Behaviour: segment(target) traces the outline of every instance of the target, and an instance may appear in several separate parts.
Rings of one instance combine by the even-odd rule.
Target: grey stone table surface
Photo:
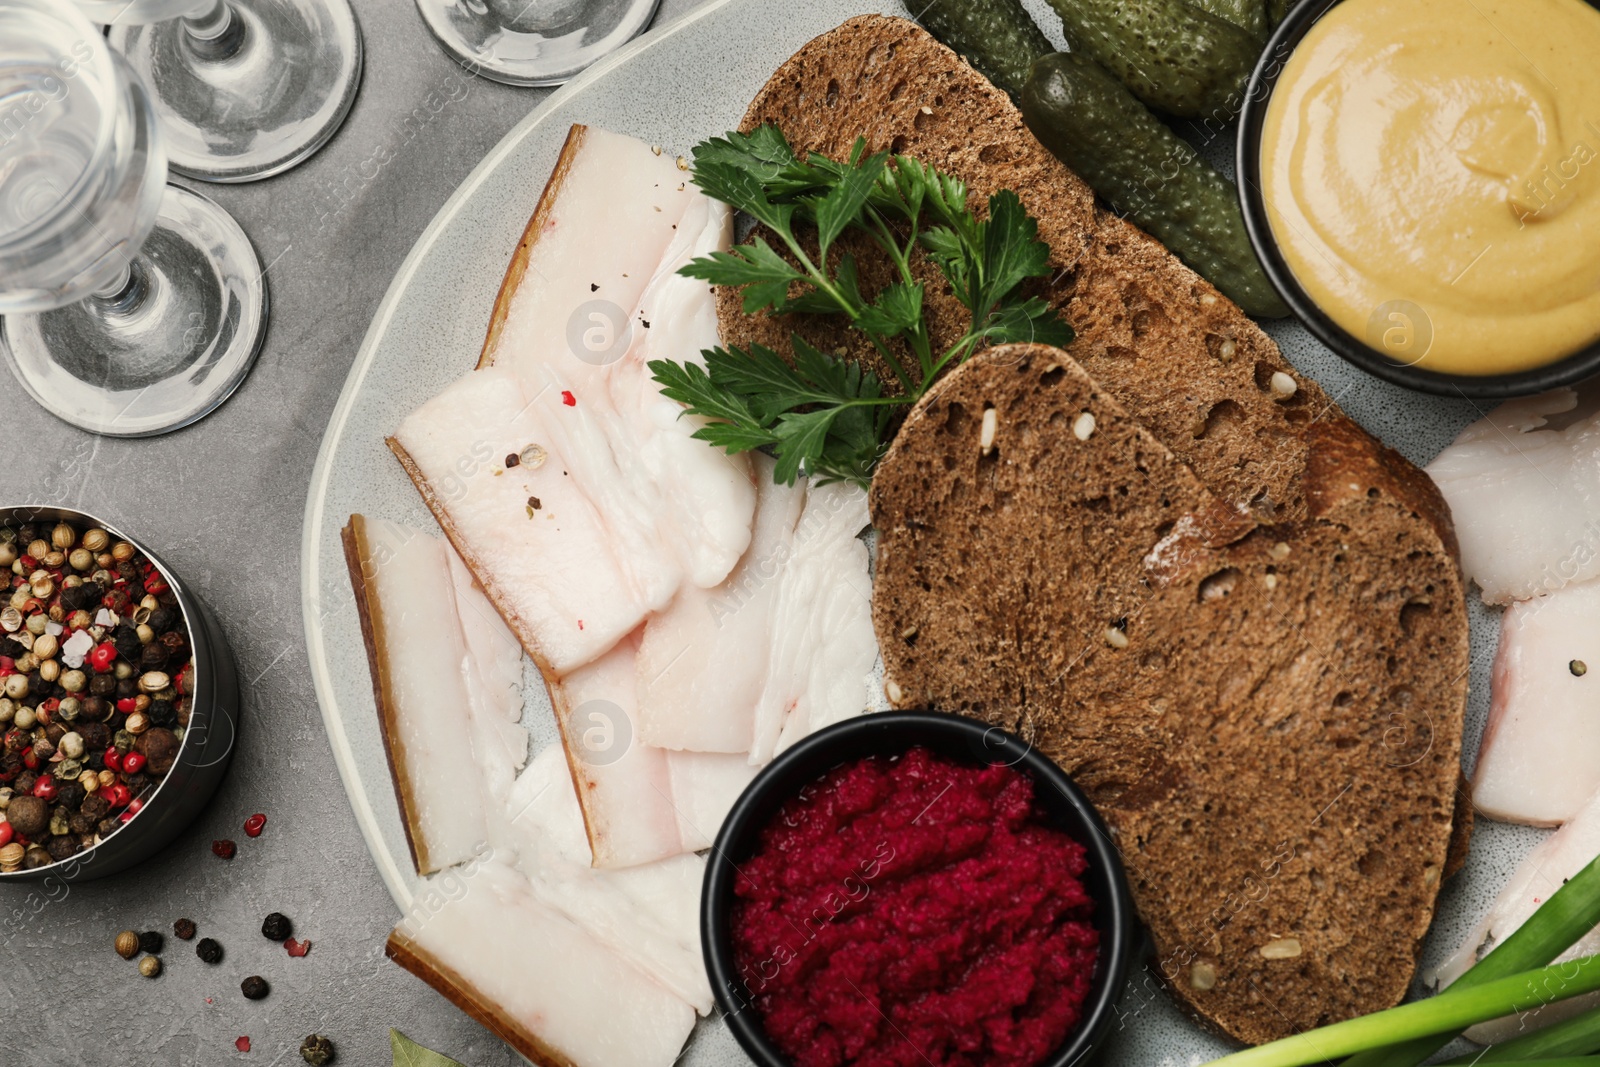
[[[47,502],[94,511],[144,540],[209,601],[230,637],[245,690],[241,734],[231,770],[209,810],[160,855],[128,873],[49,894],[32,885],[0,885],[0,1064],[5,1067],[299,1064],[298,1043],[313,1031],[332,1038],[346,1067],[388,1066],[390,1026],[472,1067],[500,1067],[521,1062],[500,1041],[415,978],[383,960],[380,946],[399,916],[368,855],[331,756],[310,679],[300,607],[299,552],[307,487],[324,428],[368,325],[400,263],[435,213],[481,158],[549,93],[475,79],[438,49],[409,0],[354,0],[366,40],[366,66],[359,96],[347,123],[317,156],[281,177],[241,186],[193,186],[228,208],[252,238],[267,272],[272,304],[268,337],[256,367],[232,400],[191,429],[148,440],[97,439],[44,414],[9,378],[0,387],[0,419],[9,439],[0,504]],[[167,932],[164,975],[149,981],[113,952],[114,935],[124,928]],[[208,967],[169,932],[178,917],[187,917],[226,947],[222,963]],[[260,934],[262,918],[283,911],[314,948],[296,960]],[[266,1000],[247,1001],[238,984],[255,973],[272,983]],[[656,27],[692,9],[699,0],[663,0]],[[237,858],[225,863],[209,850],[215,837],[239,841]],[[255,811],[269,816],[263,835],[247,839],[241,825]],[[248,1055],[234,1049],[240,1035],[252,1039]]]

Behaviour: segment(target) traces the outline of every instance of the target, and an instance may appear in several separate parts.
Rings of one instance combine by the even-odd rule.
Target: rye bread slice
[[[1407,991],[1451,849],[1468,650],[1458,567],[1380,446],[1346,420],[1321,420],[1308,429],[1304,520],[1261,526],[1218,496],[1067,354],[1037,345],[987,349],[954,372],[913,410],[875,476],[870,507],[880,536],[874,614],[893,704],[962,711],[1019,731],[1074,775],[1111,824],[1157,950],[1157,968],[1183,1003],[1221,1031],[1253,1044],[1395,1004]]]
[[[1300,477],[1306,462],[1306,429],[1315,418],[1339,414],[1316,383],[1296,375],[1270,338],[1230,301],[1136,227],[1097,207],[1091,189],[1032,136],[1009,97],[920,27],[902,18],[867,14],[850,20],[806,44],[778,69],[748,107],[741,128],[774,122],[796,147],[843,159],[858,136],[869,148],[913,155],[965,180],[979,205],[999,189],[1012,188],[1039,224],[1058,274],[1042,289],[1079,333],[1069,352],[1219,495],[1266,518],[1294,519],[1305,513]],[[719,320],[725,344],[763,343],[784,352],[789,334],[797,331],[826,351],[845,349],[889,377],[868,344],[842,323],[809,316],[745,316],[738,289],[719,290]],[[948,346],[964,327],[966,315],[930,264],[920,259],[914,268],[926,287],[933,339]],[[863,241],[842,245],[857,255],[867,292],[888,280],[886,264]],[[1275,371],[1292,375],[1297,391],[1285,400],[1270,388]]]

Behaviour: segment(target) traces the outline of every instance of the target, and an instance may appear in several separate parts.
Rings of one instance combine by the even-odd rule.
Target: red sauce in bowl
[[[1091,900],[1080,878],[1087,866],[1084,847],[1048,822],[1035,804],[1033,781],[1011,767],[973,767],[916,747],[899,758],[867,758],[835,769],[788,802],[760,835],[754,856],[738,867],[731,927],[735,962],[770,1039],[796,1067],[1033,1067],[1061,1047],[1078,1022],[1094,975],[1099,948]]]

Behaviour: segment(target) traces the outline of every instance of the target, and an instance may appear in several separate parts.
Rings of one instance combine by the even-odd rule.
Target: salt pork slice
[[[392,932],[385,947],[389,957],[424,980],[540,1067],[672,1067],[693,1027],[695,1010],[555,909],[539,902],[524,878],[495,861],[481,862],[467,881],[467,892],[445,900],[434,912],[409,918]]]
[[[489,781],[507,789],[526,759],[527,733],[520,725],[520,650],[498,617],[489,611],[464,568],[452,563],[449,546],[439,538],[389,522],[353,515],[342,534],[369,661],[386,752],[413,860],[419,873],[430,873],[467,860],[488,836],[483,791],[459,788],[459,782]],[[467,611],[471,625],[463,625],[461,611]]]
[[[671,794],[671,784],[665,751],[640,742],[638,732],[638,708],[635,675],[636,638],[628,637],[598,659],[551,683],[549,688],[577,796],[581,804],[595,867],[624,867],[658,860],[683,851]]]
[[[1600,413],[1581,418],[1559,430],[1546,427],[1551,417],[1575,411],[1577,396],[1571,389],[1558,389],[1546,394],[1509,401],[1466,429],[1426,469],[1449,504],[1460,544],[1463,571],[1479,585],[1484,600],[1495,605],[1554,591],[1569,583],[1600,577]]]
[[[758,491],[752,539],[742,559],[722,584],[709,589],[685,585],[666,609],[650,618],[643,630],[637,662],[641,737],[649,745],[707,753],[748,753],[754,741],[754,716],[766,679],[778,582],[794,551],[794,534],[805,500],[804,482],[789,486],[773,483],[773,460],[757,453],[753,465]]]
[[[681,846],[688,853],[710,848],[737,799],[761,768],[751,764],[743,753],[705,753],[670,750],[666,755],[674,808]]]
[[[628,868],[709,847],[736,799],[758,770],[742,753],[706,753],[664,750],[639,740],[641,713],[637,688],[638,636],[630,636],[603,656],[552,684],[550,689],[572,778],[581,807],[595,868]]]
[[[441,525],[531,656],[556,677],[591,661],[667,603],[683,582],[711,586],[721,582],[748,545],[755,493],[746,459],[723,455],[689,438],[698,425],[662,396],[647,369],[649,359],[694,360],[716,340],[714,299],[706,283],[678,276],[677,269],[694,257],[726,247],[732,235],[730,213],[695,189],[672,159],[632,138],[575,126],[504,279],[478,368],[406,417],[388,442]]]
[[[771,647],[766,684],[756,710],[752,762],[764,763],[801,738],[824,727],[862,713],[866,709],[868,676],[878,652],[871,617],[867,548],[858,536],[869,523],[865,491],[856,485],[837,483],[808,489],[805,509],[795,529],[793,555],[781,570],[770,630]]]
[[[506,804],[509,832],[506,839],[516,852],[515,868],[529,879],[536,897],[562,913],[616,953],[629,960],[704,1015],[712,1007],[712,995],[701,955],[698,910],[705,860],[688,852],[648,864],[612,870],[594,869],[585,828],[560,745],[551,745],[531,761]]]
[[[655,554],[629,557],[616,552],[606,519],[574,480],[544,421],[546,410],[523,392],[519,381],[505,369],[490,367],[467,375],[406,418],[390,443],[453,544],[528,652],[546,669],[559,674],[592,660],[637,626],[647,613],[667,604],[678,585],[678,575]],[[503,464],[508,454],[530,457],[507,469]]]
[[[1471,932],[1464,943],[1432,973],[1423,975],[1425,981],[1447,987],[1474,965],[1480,957],[1516,931],[1556,890],[1600,854],[1600,792],[1587,800],[1572,819],[1538,844],[1524,858],[1478,925]],[[1543,1027],[1600,1005],[1600,994],[1589,994],[1561,1001],[1515,1016],[1482,1023],[1466,1031],[1468,1037],[1481,1043],[1497,1043],[1527,1031]],[[1557,958],[1557,963],[1600,953],[1600,928],[1588,932]]]
[[[1500,638],[1493,668],[1490,709],[1473,779],[1472,802],[1483,814],[1502,820],[1549,826],[1571,820],[1600,785],[1600,579],[1566,585],[1554,593],[1510,605],[1502,616]]]

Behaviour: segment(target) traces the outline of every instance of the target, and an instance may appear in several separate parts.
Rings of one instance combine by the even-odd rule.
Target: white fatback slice
[[[514,376],[499,367],[469,373],[405,419],[392,442],[453,544],[528,652],[547,669],[561,673],[592,660],[634,629],[646,615],[669,601],[677,583],[655,567],[656,558],[626,559],[614,552],[606,521],[568,472],[568,465],[543,422],[544,408],[531,404]],[[534,444],[543,451],[540,462],[503,467],[506,456],[521,453]]]
[[[527,762],[528,732],[520,723],[522,715],[522,650],[457,554],[446,545],[445,549],[457,617],[466,653],[463,669],[472,729],[472,746],[482,773],[482,784],[489,797],[498,803],[507,795],[517,774]]]
[[[743,753],[706,753],[670,750],[666,755],[673,802],[682,848],[688,853],[710,848],[735,802],[759,771]]]
[[[595,661],[568,674],[549,687],[575,789],[581,804],[595,867],[625,867],[659,860],[683,851],[673,804],[665,751],[638,741],[638,709],[635,679],[636,639],[629,637]]]
[[[693,1027],[695,1010],[556,910],[540,903],[522,876],[492,860],[479,864],[467,880],[467,892],[446,900],[433,912],[410,917],[391,933],[387,947],[390,957],[437,989],[535,1063],[549,1067],[672,1067]]]
[[[417,872],[425,875],[466,861],[487,837],[484,800],[480,789],[459,787],[462,782],[476,783],[481,775],[470,740],[465,666],[468,654],[455,614],[446,544],[437,538],[390,522],[353,515],[344,532],[346,556],[357,597],[386,752],[406,834]]]
[[[1472,967],[1480,957],[1518,929],[1553,893],[1600,854],[1600,792],[1586,802],[1572,820],[1540,842],[1523,859],[1480,923],[1469,934],[1465,942],[1423,981],[1447,987]],[[1468,1038],[1481,1043],[1498,1043],[1600,1006],[1600,994],[1589,994],[1552,1003],[1525,1013],[1480,1024],[1465,1031]],[[1600,953],[1600,927],[1587,933],[1556,959],[1558,963]]]
[[[748,545],[755,494],[746,459],[726,456],[688,437],[697,426],[661,395],[645,364],[656,357],[693,362],[716,340],[714,299],[707,284],[676,274],[687,260],[727,246],[732,233],[729,212],[696,191],[676,165],[635,140],[596,130],[575,130],[507,276],[479,368],[407,417],[390,443],[454,544],[531,656],[558,677],[594,659],[669,601],[683,583],[712,586],[723,580]]]
[[[553,744],[537,755],[518,780],[506,808],[511,831],[506,838],[517,852],[516,869],[529,878],[535,897],[562,913],[616,953],[629,960],[704,1015],[711,1009],[712,996],[701,953],[697,911],[706,863],[701,857],[688,853],[637,866],[612,870],[593,869],[584,824],[561,747]]]
[[[483,363],[515,363],[529,354],[568,353],[572,328],[605,330],[608,305],[625,314],[637,306],[645,288],[676,235],[685,209],[700,194],[671,156],[636,139],[593,127],[574,126],[521,241],[526,256],[514,259],[483,354]],[[592,309],[602,316],[598,321],[583,313]]]
[[[658,747],[709,753],[749,753],[754,740],[755,710],[766,680],[778,580],[793,551],[793,535],[805,501],[804,482],[791,487],[772,482],[772,459],[757,453],[753,466],[758,490],[752,539],[741,561],[722,584],[709,590],[685,585],[667,609],[649,619],[642,634],[638,663],[641,739]]]
[[[1568,584],[1552,594],[1511,604],[1502,616],[1500,640],[1493,668],[1490,711],[1473,778],[1473,803],[1482,813],[1496,819],[1549,827],[1569,821],[1600,786],[1600,621],[1600,580]]]
[[[871,589],[867,549],[857,536],[868,523],[865,491],[856,486],[837,483],[808,489],[805,508],[794,532],[792,557],[781,567],[770,635],[772,644],[767,682],[758,706],[752,762],[763,763],[810,732],[861,713],[867,708],[869,675],[877,654],[870,614]]]
[[[1569,583],[1600,577],[1600,415],[1591,415],[1559,430],[1545,428],[1549,416],[1572,412],[1578,399],[1571,389],[1558,389],[1544,395],[1510,401],[1468,427],[1426,468],[1450,506],[1460,544],[1463,571],[1479,585],[1484,601],[1497,605],[1554,591]]]

